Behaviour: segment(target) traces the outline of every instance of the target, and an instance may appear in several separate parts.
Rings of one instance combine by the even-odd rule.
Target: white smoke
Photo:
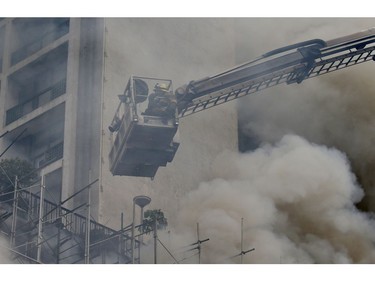
[[[375,226],[370,214],[359,211],[356,206],[367,196],[375,180],[371,173],[375,157],[373,147],[375,115],[373,94],[372,63],[362,65],[305,81],[300,85],[279,86],[256,95],[241,99],[239,116],[242,127],[249,136],[264,144],[254,151],[243,155],[231,152],[225,152],[219,156],[213,166],[212,180],[201,183],[198,188],[178,199],[179,212],[170,218],[172,230],[168,236],[161,236],[164,242],[168,240],[170,249],[186,249],[181,247],[197,241],[196,224],[200,224],[200,239],[210,237],[209,241],[202,244],[202,263],[240,263],[240,257],[228,258],[241,252],[240,238],[241,218],[244,219],[244,240],[243,250],[256,249],[242,257],[245,263],[375,263]],[[239,34],[249,34],[249,36],[239,36],[237,59],[246,61],[267,51],[285,45],[314,38],[330,39],[359,31],[373,26],[370,19],[242,19],[237,26]],[[160,262],[173,263],[171,257],[160,248]],[[196,263],[198,257],[194,256],[184,262]],[[366,194],[358,182],[367,186]],[[184,253],[183,258],[188,257],[193,251]],[[280,32],[274,32],[276,26]]]
[[[200,239],[209,238],[202,246],[202,263],[240,263],[240,257],[229,258],[241,252],[240,243],[241,219],[244,218],[243,241],[243,250],[256,249],[243,256],[243,263],[375,263],[375,224],[366,214],[359,211],[354,205],[363,197],[363,191],[358,185],[345,155],[335,149],[313,144],[297,136],[287,134],[274,146],[266,144],[253,152],[242,154],[226,152],[219,156],[213,168],[216,179],[203,183],[182,200],[181,208],[174,221],[180,222],[172,230],[173,243],[168,244],[172,249],[197,241],[196,222],[200,225],[201,234]],[[171,257],[164,252],[162,262],[173,263]],[[191,262],[197,262],[197,258],[192,258]],[[167,236],[162,236],[166,242]]]
[[[366,190],[364,199],[361,203],[361,207],[367,210],[374,210],[374,201],[371,197],[375,179],[372,173],[375,154],[373,149],[375,115],[373,114],[375,107],[373,90],[375,86],[372,76],[374,69],[374,64],[370,62],[304,81],[301,85],[292,85],[277,87],[264,92],[243,99],[239,105],[239,117],[242,129],[250,138],[272,143],[279,140],[286,134],[297,134],[312,142],[329,146],[333,146],[342,151],[347,155],[356,174],[362,186]],[[274,25],[295,31],[284,34],[288,42],[296,42],[312,38],[321,38],[327,40],[373,27],[373,19],[325,19],[321,20],[306,19],[298,21],[289,19],[279,19]],[[272,21],[264,19],[263,30],[270,30]],[[262,42],[269,45],[273,39],[262,38]]]

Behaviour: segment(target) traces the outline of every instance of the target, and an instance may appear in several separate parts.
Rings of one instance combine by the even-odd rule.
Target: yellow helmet
[[[155,85],[155,89],[161,90],[164,91],[168,91],[168,87],[166,83],[158,83]]]

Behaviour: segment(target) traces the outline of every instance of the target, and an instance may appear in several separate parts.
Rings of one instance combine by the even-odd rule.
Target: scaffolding
[[[72,264],[90,263],[95,264],[115,264],[140,263],[140,240],[136,239],[132,231],[133,225],[124,226],[121,220],[121,230],[115,230],[98,223],[90,217],[90,201],[71,209],[66,208],[62,205],[84,190],[89,190],[97,180],[94,181],[75,194],[58,204],[52,202],[44,198],[45,187],[44,182],[44,175],[35,187],[20,188],[15,179],[14,190],[0,195],[0,234],[8,238],[11,257],[14,263]],[[86,208],[87,216],[79,214],[76,210]],[[37,194],[30,191],[36,187],[40,190]]]

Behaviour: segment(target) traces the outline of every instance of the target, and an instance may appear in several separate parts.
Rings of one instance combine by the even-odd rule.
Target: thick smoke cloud
[[[374,64],[366,63],[320,77],[305,81],[300,85],[295,85],[275,88],[260,94],[245,98],[241,101],[239,117],[243,130],[250,138],[268,142],[275,142],[288,133],[297,134],[313,142],[335,147],[346,153],[362,186],[366,190],[366,195],[360,206],[367,210],[374,210],[374,204],[371,198],[372,190],[375,180],[372,173],[375,156],[373,148],[375,113],[374,92],[375,85],[371,75],[374,71]],[[294,34],[290,33],[285,37],[294,42],[316,37],[327,39],[334,38],[366,29],[372,27],[373,23],[370,19],[325,19],[318,25],[316,20],[306,20],[300,22],[296,29],[301,31]],[[294,20],[283,20],[284,26],[292,24]],[[263,25],[267,30],[269,25]]]
[[[202,245],[202,263],[240,263],[240,257],[229,258],[240,253],[240,240],[241,218],[244,219],[244,250],[256,249],[243,257],[243,263],[375,263],[375,224],[366,214],[359,211],[354,205],[363,197],[363,191],[358,185],[346,156],[336,149],[315,145],[295,135],[286,135],[274,146],[266,144],[253,152],[240,155],[236,153],[227,151],[218,157],[213,169],[216,176],[214,180],[201,183],[199,187],[182,200],[181,208],[176,217],[180,223],[169,234],[174,240],[169,246],[173,248],[181,247],[197,240],[195,225],[199,222],[202,239],[209,237],[209,241]],[[164,262],[173,262],[170,256],[164,255]],[[196,256],[189,262],[197,262]],[[164,236],[164,241],[172,242]]]
[[[177,248],[197,240],[196,223],[200,224],[202,237],[209,237],[210,241],[202,246],[202,263],[239,263],[239,257],[228,259],[228,257],[240,253],[240,238],[241,218],[244,218],[244,250],[255,247],[255,251],[244,256],[244,263],[371,263],[375,262],[374,240],[374,223],[369,213],[364,213],[357,208],[359,203],[365,210],[372,207],[368,201],[375,178],[371,174],[375,157],[373,148],[374,130],[374,83],[371,77],[374,67],[371,62],[291,86],[281,86],[241,100],[239,104],[239,118],[242,129],[260,148],[243,156],[229,151],[218,157],[213,169],[213,180],[201,183],[198,188],[180,200],[180,211],[173,219],[173,227],[168,237],[175,237],[169,247]],[[330,39],[370,28],[373,24],[370,19],[243,19],[238,22],[239,39],[238,60],[242,62],[280,46],[314,38]],[[164,255],[164,262],[173,262],[169,255]],[[198,262],[194,257],[187,262]],[[274,32],[276,26],[279,32]]]

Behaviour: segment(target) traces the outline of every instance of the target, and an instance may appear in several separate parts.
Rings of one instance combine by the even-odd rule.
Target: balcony
[[[21,61],[40,50],[53,42],[63,36],[69,32],[69,19],[64,19],[56,26],[51,30],[42,34],[40,37],[38,34],[34,34],[33,38],[37,37],[37,39],[32,41],[21,47],[15,50],[11,55],[11,66]],[[28,29],[26,28],[19,28],[20,30],[18,33],[20,37],[24,36],[29,38],[30,34],[26,34]],[[28,25],[33,25],[32,20]],[[39,31],[42,32],[42,30]]]
[[[63,150],[64,144],[65,143],[61,142],[47,150],[47,151],[38,157],[38,161],[37,165],[39,169],[40,168],[50,164],[62,158],[63,158]]]
[[[66,93],[66,77],[55,84],[47,88],[35,96],[24,102],[13,107],[6,111],[6,126],[13,122],[19,119],[27,114],[44,105],[62,95]]]

